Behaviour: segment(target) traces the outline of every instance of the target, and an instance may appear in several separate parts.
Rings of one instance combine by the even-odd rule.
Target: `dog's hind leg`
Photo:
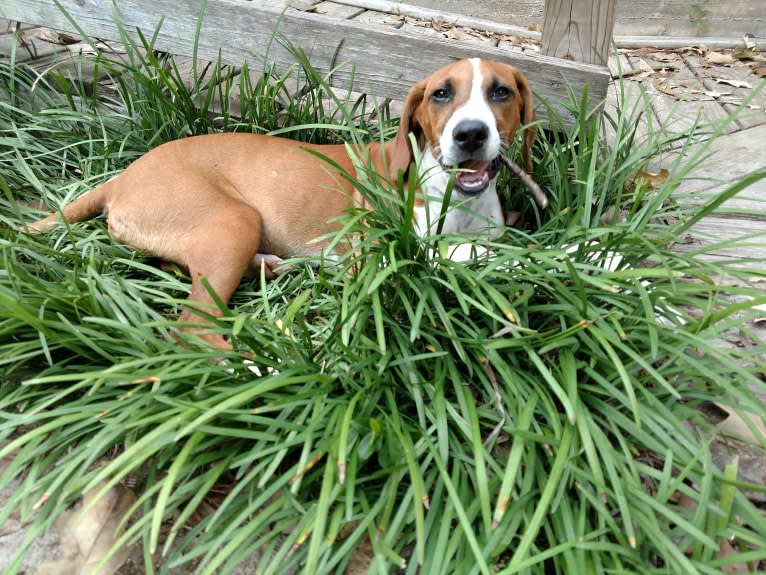
[[[91,190],[69,204],[62,210],[61,215],[66,222],[70,223],[79,222],[93,217],[104,211],[110,194],[112,193],[112,182],[106,182],[106,183]],[[23,230],[31,232],[47,232],[51,230],[59,219],[59,214],[55,213],[21,228]]]
[[[191,292],[188,299],[194,306],[183,310],[178,320],[198,324],[209,320],[204,316],[221,317],[224,313],[218,306],[209,290],[213,290],[221,301],[227,304],[257,253],[262,233],[261,218],[257,211],[245,203],[231,202],[236,205],[223,206],[218,215],[205,214],[190,230],[183,251],[183,264],[188,267],[192,282]],[[199,325],[182,327],[217,347],[227,349],[232,346],[220,335],[202,333]]]

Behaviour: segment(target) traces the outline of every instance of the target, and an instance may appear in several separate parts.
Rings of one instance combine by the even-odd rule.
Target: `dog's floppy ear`
[[[526,126],[524,134],[524,144],[523,155],[527,172],[531,173],[533,169],[533,165],[531,157],[531,150],[535,140],[537,132],[537,125],[531,125],[536,119],[532,94],[531,89],[526,78],[518,69],[515,73],[516,84],[519,90],[519,95],[521,99],[520,114],[520,120],[521,124]]]
[[[389,172],[392,179],[396,179],[398,172],[402,171],[406,177],[411,162],[413,157],[409,135],[411,131],[419,142],[422,136],[422,129],[416,118],[416,112],[423,100],[426,82],[422,81],[413,86],[409,92],[403,108],[397,133],[394,139],[387,144],[387,159]]]

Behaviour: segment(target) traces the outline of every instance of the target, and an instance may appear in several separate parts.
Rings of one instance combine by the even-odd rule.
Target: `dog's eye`
[[[452,97],[452,93],[447,89],[443,88],[440,88],[435,90],[435,91],[431,93],[431,99],[439,103],[444,103],[449,101]]]
[[[508,99],[512,96],[512,91],[507,87],[502,85],[493,88],[490,92],[490,96],[491,100],[498,102],[504,101]]]

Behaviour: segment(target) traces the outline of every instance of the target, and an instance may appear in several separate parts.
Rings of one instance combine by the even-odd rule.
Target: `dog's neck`
[[[472,234],[487,234],[491,239],[500,236],[503,228],[503,215],[496,189],[496,177],[490,181],[488,188],[478,195],[466,196],[453,187],[450,203],[442,227],[442,233],[451,233],[458,232]],[[429,229],[431,234],[436,232],[446,190],[452,174],[442,167],[427,144],[423,150],[418,177],[420,183],[423,203],[415,214],[417,225],[422,233]]]

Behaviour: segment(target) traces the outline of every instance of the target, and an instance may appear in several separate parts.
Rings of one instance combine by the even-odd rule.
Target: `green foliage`
[[[710,0],[699,0],[691,2],[688,17],[698,35],[707,34],[710,30],[710,23],[709,19],[711,12],[709,8],[710,4]]]
[[[16,231],[35,214],[16,200],[42,199],[57,207],[164,140],[222,129],[280,133],[310,141],[371,140],[390,130],[359,102],[337,97],[298,50],[296,68],[282,75],[267,64],[255,80],[217,64],[197,74],[189,92],[173,58],[154,54],[146,38],[118,64],[97,57],[97,71],[107,71],[118,90],[107,99],[87,92],[85,78],[0,63],[0,175],[2,235],[0,242],[0,457],[14,457],[0,478],[0,487],[20,480],[0,523],[15,511],[39,533],[85,491],[97,485],[129,481],[139,496],[124,539],[143,542],[149,573],[181,566],[203,573],[226,572],[259,549],[258,573],[342,573],[359,541],[369,537],[375,555],[369,573],[719,573],[725,565],[766,557],[766,522],[735,481],[712,464],[701,405],[712,400],[766,415],[750,389],[763,387],[753,350],[720,346],[725,331],[742,327],[763,296],[746,282],[763,275],[762,261],[736,266],[668,249],[681,230],[741,187],[735,183],[717,200],[692,212],[680,209],[670,195],[704,153],[678,164],[659,190],[629,184],[670,139],[637,140],[635,109],[592,119],[574,94],[570,111],[576,124],[539,140],[535,177],[552,199],[543,213],[519,187],[505,198],[522,212],[522,225],[492,243],[464,237],[490,252],[467,264],[441,257],[453,237],[415,238],[410,223],[417,181],[391,188],[362,167],[353,179],[375,211],[355,210],[343,217],[344,229],[360,240],[338,265],[302,266],[274,281],[243,282],[226,315],[209,328],[231,336],[235,352],[179,345],[173,336],[189,282],[110,240],[100,221],[62,227],[43,237]],[[238,81],[243,115],[235,119],[226,102]],[[734,536],[741,552],[718,559],[719,541]],[[616,204],[628,215],[624,221],[603,216]],[[678,492],[697,503],[694,509],[676,504]],[[295,80],[304,85],[296,97],[286,86]]]

